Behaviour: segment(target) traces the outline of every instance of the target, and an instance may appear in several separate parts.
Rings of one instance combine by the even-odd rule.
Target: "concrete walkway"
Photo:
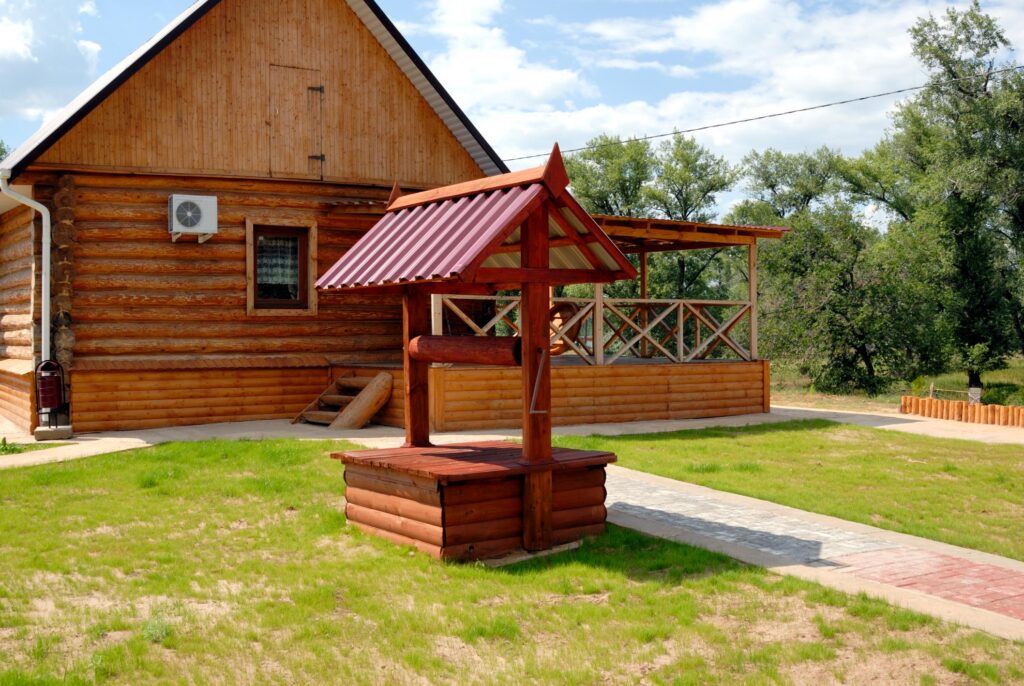
[[[75,437],[69,445],[12,456],[0,456],[0,469],[50,464],[177,441],[198,441],[216,438],[233,439],[293,438],[303,440],[346,439],[373,448],[392,447],[404,434],[395,428],[373,426],[360,431],[332,432],[324,427],[303,424],[293,425],[285,420],[273,420],[94,434]],[[743,426],[806,419],[821,419],[933,437],[972,440],[995,444],[1024,444],[1024,429],[1011,427],[980,425],[895,414],[854,412],[791,407],[774,407],[771,413],[720,418],[619,423],[558,427],[553,431],[558,435],[617,435],[666,432],[714,427]],[[434,437],[439,443],[516,438],[521,434],[518,430],[498,430],[485,432],[466,432],[441,434]],[[32,443],[35,439],[20,432],[0,417],[0,434],[10,442]]]
[[[1024,640],[1024,563],[1000,557],[710,489],[618,467],[609,468],[608,487],[609,521],[644,533],[720,552],[745,562],[810,580],[847,592],[864,592],[896,604],[1010,639]],[[333,433],[322,427],[267,421],[91,435],[75,439],[75,444],[13,456],[0,456],[0,469],[65,461],[170,442],[227,439],[294,438],[302,440],[347,439],[373,449],[401,445],[404,432],[380,426],[357,432]],[[714,419],[577,426],[555,429],[561,435],[617,435],[760,424],[801,419],[822,419],[943,438],[958,438],[994,443],[1024,443],[1024,430],[968,424],[906,416],[782,407],[769,414]],[[451,433],[433,436],[437,444],[518,437],[517,430],[482,433]]]

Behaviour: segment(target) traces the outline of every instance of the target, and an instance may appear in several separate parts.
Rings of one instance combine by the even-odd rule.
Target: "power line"
[[[812,106],[708,125],[665,133],[644,136],[621,141],[611,142],[563,150],[563,154],[570,154],[595,149],[614,146],[633,141],[646,141],[669,137],[679,134],[687,134],[792,115],[875,99],[917,91],[926,88],[927,84],[916,86]],[[550,151],[548,152],[506,159],[505,162],[514,162],[550,156]],[[1011,67],[992,71],[983,74],[987,77],[1024,69],[1024,65]],[[950,79],[949,81],[957,81],[963,79]]]

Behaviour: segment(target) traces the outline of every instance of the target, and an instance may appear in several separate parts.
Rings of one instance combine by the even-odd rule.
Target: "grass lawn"
[[[334,443],[270,441],[178,444],[57,465],[9,471],[0,475],[0,684],[152,684],[657,683],[661,684],[870,682],[919,684],[1024,682],[1024,644],[1002,641],[860,597],[852,597],[741,565],[715,554],[617,529],[575,551],[495,571],[479,565],[444,565],[348,529],[342,511],[341,467],[324,456]]]
[[[5,437],[0,442],[0,462],[3,456],[16,455],[23,453],[49,449],[68,445],[68,443],[8,443]]]
[[[816,420],[751,426],[616,437],[557,437],[558,445],[614,451],[622,466],[910,534],[1024,560],[1024,461],[1021,447],[932,438]]]

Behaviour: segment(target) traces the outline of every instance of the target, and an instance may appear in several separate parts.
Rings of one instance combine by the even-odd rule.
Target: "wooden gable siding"
[[[323,165],[310,165],[303,177],[341,182],[389,184],[398,181],[409,187],[432,187],[482,177],[482,171],[404,74],[343,0],[276,0],[272,2],[224,0],[123,85],[39,159],[36,166],[262,178],[272,176],[272,163],[288,149],[301,161],[323,153]],[[290,136],[287,129],[274,125],[274,114],[284,101],[305,103],[309,87],[322,86],[322,150],[295,149],[311,138],[307,135]],[[273,66],[320,72],[322,83],[295,83],[303,92],[272,97]],[[296,127],[296,135],[308,127]]]
[[[380,213],[388,191],[323,184],[268,181],[74,174],[72,185],[75,193],[70,300],[74,368],[86,362],[90,368],[123,368],[127,358],[143,369],[180,368],[184,359],[212,361],[231,356],[246,358],[245,367],[261,356],[316,354],[340,362],[399,359],[401,347],[401,311],[398,298],[371,294],[321,294],[316,315],[257,317],[247,314],[246,287],[246,221],[318,226],[317,276],[323,273],[376,221],[374,212]],[[167,203],[170,193],[216,194],[219,201],[219,232],[204,245],[188,237],[174,244],[168,232]],[[45,203],[51,199],[57,181],[37,182],[37,194]],[[365,200],[382,204],[367,207]]]

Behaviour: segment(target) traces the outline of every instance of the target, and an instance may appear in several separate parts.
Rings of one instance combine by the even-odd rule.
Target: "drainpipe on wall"
[[[51,304],[50,300],[51,288],[51,216],[49,210],[42,204],[17,192],[10,188],[9,183],[11,171],[7,169],[0,169],[0,194],[8,197],[17,202],[38,212],[42,218],[42,252],[41,315],[42,361],[49,361],[51,357]]]

